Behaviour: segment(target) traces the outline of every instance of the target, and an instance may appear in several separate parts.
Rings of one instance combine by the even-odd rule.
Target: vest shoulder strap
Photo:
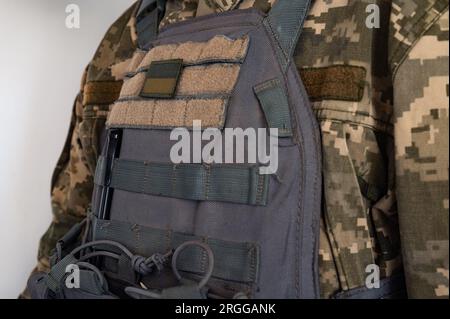
[[[159,23],[164,16],[166,3],[166,0],[142,0],[139,6],[136,16],[136,28],[139,47],[143,48],[149,43],[155,39],[158,33]]]
[[[269,13],[268,17],[268,21],[279,42],[286,59],[288,62],[293,55],[304,24],[304,22],[308,14],[310,8],[311,0],[277,0],[275,4]]]
[[[286,60],[290,60],[293,55],[307,15],[309,11],[311,0],[277,0],[274,6],[270,11],[268,17],[268,21],[279,42],[285,56]],[[140,47],[143,47],[155,38],[158,32],[158,26],[160,21],[164,15],[166,0],[142,0],[137,13],[137,26],[138,40]]]

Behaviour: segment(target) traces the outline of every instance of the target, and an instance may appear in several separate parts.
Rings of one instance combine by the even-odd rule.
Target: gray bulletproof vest
[[[82,260],[84,278],[90,277],[88,264],[95,265],[104,275],[109,285],[107,297],[126,295],[138,298],[191,298],[195,297],[256,298],[318,298],[318,239],[321,202],[321,158],[319,130],[304,87],[292,58],[310,2],[306,0],[278,0],[268,16],[254,9],[234,11],[202,17],[168,26],[157,33],[145,33],[140,38],[141,48],[137,50],[131,63],[119,98],[112,107],[107,124],[106,139],[97,168],[88,239],[83,246],[60,260],[45,280],[52,291],[66,290],[66,296],[78,297],[71,291],[58,287],[62,266]],[[237,141],[231,149],[226,143],[227,129],[258,132],[256,144],[267,148],[271,136],[278,141],[278,166],[275,172],[266,175],[261,169],[269,165],[258,156],[255,161],[248,155],[255,143],[248,135],[243,146],[244,160],[238,160]],[[189,138],[189,156],[174,162],[174,154],[181,156],[179,144],[183,137]],[[158,14],[151,13],[138,30],[153,30]],[[206,151],[215,136],[214,154]],[[198,140],[208,132],[211,139]]]

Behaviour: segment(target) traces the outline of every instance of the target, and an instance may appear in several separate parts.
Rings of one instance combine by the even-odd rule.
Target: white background
[[[25,286],[28,275],[36,263],[38,241],[49,225],[51,218],[50,195],[50,182],[52,172],[63,146],[68,128],[73,100],[79,89],[81,76],[84,68],[91,59],[107,28],[135,1],[131,0],[0,0],[0,298],[15,298]],[[79,5],[81,12],[81,29],[67,29],[65,25],[66,14],[65,9],[70,2]]]

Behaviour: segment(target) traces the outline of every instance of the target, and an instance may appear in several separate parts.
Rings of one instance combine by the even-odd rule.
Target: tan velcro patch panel
[[[183,60],[185,64],[200,64],[206,62],[242,62],[246,56],[250,38],[246,37],[234,40],[224,36],[216,36],[207,42],[189,42],[178,44],[164,45],[158,46],[150,50],[139,65],[138,69],[145,68],[149,66],[154,61],[179,59]]]
[[[109,115],[107,123],[108,127],[133,127],[148,128],[169,129],[175,127],[185,127],[192,128],[194,120],[202,120],[202,127],[223,128],[225,120],[226,100],[222,99],[195,99],[191,100],[157,100],[135,101],[127,101],[117,102],[113,107]]]
[[[148,52],[138,49],[133,55],[133,56],[128,66],[127,71],[129,73],[133,72],[136,70],[137,70],[143,59],[147,53]]]
[[[301,69],[300,72],[309,97],[311,101],[332,100],[352,101],[357,102],[362,100],[365,88],[366,72],[365,68],[357,66],[345,65],[338,65],[319,68],[309,68]]]
[[[225,123],[226,111],[226,106],[238,80],[241,64],[245,59],[249,44],[249,37],[244,37],[236,40],[223,36],[217,36],[206,42],[190,42],[157,46],[152,49],[143,57],[142,51],[137,51],[134,56],[132,64],[135,69],[130,68],[128,75],[124,82],[119,99],[112,108],[107,124],[111,127],[128,127],[158,129],[170,129],[176,127],[185,127],[192,128],[194,119],[202,121],[202,127],[223,128]],[[182,67],[178,79],[175,75],[176,62],[182,61]]]
[[[115,102],[119,97],[121,90],[123,82],[121,81],[110,81],[108,82],[90,82],[86,83],[84,87],[83,98],[83,105],[96,104],[110,104]]]
[[[231,93],[234,87],[238,77],[240,69],[240,65],[232,64],[212,64],[210,65],[187,67],[183,69],[176,93],[177,96],[191,96],[209,94],[225,95]],[[139,96],[146,80],[146,73],[138,73],[138,74],[124,82],[121,94],[121,98],[126,98]]]
[[[179,95],[216,94],[226,95],[231,93],[234,87],[238,77],[240,69],[240,65],[232,64],[212,64],[214,65],[200,66],[186,68],[182,74],[177,93]]]
[[[146,76],[146,73],[141,72],[143,73],[139,73],[133,77],[125,80],[120,95],[121,98],[137,96],[139,96],[141,90],[144,84]]]

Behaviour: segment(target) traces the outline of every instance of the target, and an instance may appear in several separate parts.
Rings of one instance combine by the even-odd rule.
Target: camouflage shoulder
[[[394,77],[398,68],[407,57],[409,52],[420,39],[448,9],[449,5],[448,0],[393,0],[390,22],[391,25],[389,39],[389,61]]]
[[[118,77],[115,73],[113,66],[131,58],[132,55],[136,48],[136,41],[135,18],[138,7],[139,1],[138,1],[125,11],[109,28],[101,42],[89,66],[87,74],[87,82],[102,81],[116,81]]]

